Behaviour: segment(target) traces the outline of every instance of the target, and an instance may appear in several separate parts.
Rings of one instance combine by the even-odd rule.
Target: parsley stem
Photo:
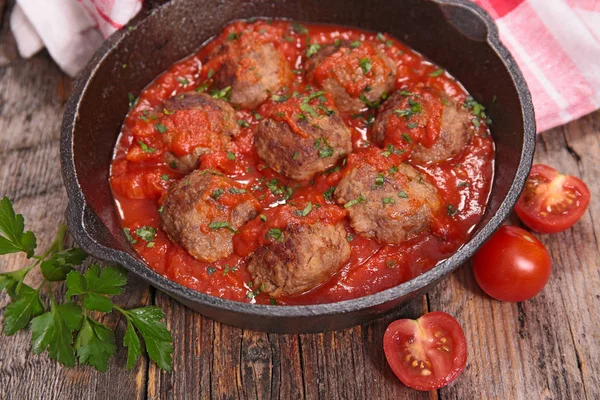
[[[127,310],[125,310],[116,305],[113,304],[113,308],[115,309],[125,316],[127,320],[131,321],[131,318]]]

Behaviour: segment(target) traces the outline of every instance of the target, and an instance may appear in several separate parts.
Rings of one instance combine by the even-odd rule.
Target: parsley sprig
[[[24,217],[20,214],[16,214],[9,199],[5,196],[0,202],[0,254],[23,252],[34,261],[30,266],[14,271],[0,274],[0,292],[5,289],[11,300],[4,310],[4,333],[9,336],[29,326],[33,352],[37,354],[47,351],[51,358],[66,366],[89,365],[100,371],[107,371],[110,358],[117,352],[113,330],[95,319],[100,313],[108,313],[116,310],[124,316],[127,323],[123,344],[128,349],[127,368],[132,369],[145,348],[150,358],[163,370],[171,371],[172,337],[167,327],[162,321],[164,314],[158,307],[152,306],[126,310],[114,304],[111,297],[122,293],[127,282],[127,275],[118,267],[110,266],[103,269],[98,265],[91,265],[83,274],[74,268],[84,262],[89,255],[79,248],[64,249],[66,226],[61,226],[55,239],[46,252],[38,256],[34,254],[36,247],[36,236],[32,231],[24,231]],[[44,280],[36,289],[23,282],[29,272],[36,267],[40,268]],[[66,281],[67,291],[64,301],[55,298],[52,289],[52,283]],[[41,290],[48,290],[49,305],[40,297]]]

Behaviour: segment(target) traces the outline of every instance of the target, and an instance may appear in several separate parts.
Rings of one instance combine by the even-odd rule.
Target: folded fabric
[[[538,132],[563,124],[600,108],[600,0],[473,0],[487,10],[497,23],[501,39],[515,58],[523,73],[531,91],[536,114]],[[72,77],[83,67],[104,39],[127,23],[141,8],[142,0],[18,0],[11,16],[11,27],[22,56],[29,57],[45,46],[62,69]]]
[[[76,75],[85,65],[105,38],[124,26],[130,19],[138,13],[142,5],[142,0],[17,0],[10,19],[11,29],[16,40],[20,54],[24,57],[29,57],[39,51],[45,46],[52,57],[65,72],[72,76]]]

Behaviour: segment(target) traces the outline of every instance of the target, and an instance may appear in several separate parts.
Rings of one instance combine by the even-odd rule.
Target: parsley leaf
[[[366,57],[359,59],[359,65],[363,72],[363,74],[367,74],[372,68],[373,65],[372,60]]]
[[[137,360],[141,354],[141,346],[139,338],[135,331],[135,330],[131,321],[127,320],[127,328],[124,337],[123,341],[123,345],[128,348],[127,361],[127,369],[131,370],[134,366]]]
[[[321,48],[320,44],[316,43],[312,43],[314,44],[310,44],[307,50],[306,55],[309,59],[311,57],[318,52]]]
[[[366,201],[366,200],[361,193],[358,198],[351,200],[344,204],[344,208],[349,208],[352,206]]]
[[[81,328],[78,333],[75,342],[75,347],[80,364],[84,365],[88,364],[94,367],[98,370],[104,372],[108,369],[108,361],[116,352],[116,346],[114,343],[114,336],[113,331],[104,325],[86,316],[83,321]]]
[[[428,76],[433,77],[437,77],[443,74],[444,72],[444,70],[440,68],[428,74]]]
[[[295,210],[294,213],[296,216],[300,216],[304,217],[306,216],[311,212],[312,208],[312,203],[310,202],[308,202],[304,209],[300,210]]]
[[[43,275],[45,279],[51,282],[60,281],[64,281],[68,273],[73,270],[73,266],[79,265],[84,262],[88,255],[80,248],[72,248],[54,254],[47,260],[42,262],[41,269]]]
[[[146,349],[150,358],[157,363],[160,368],[167,371],[171,371],[172,355],[173,350],[171,334],[165,324],[161,321],[165,316],[164,312],[159,308],[155,306],[146,307],[129,310],[118,309],[128,320],[128,331],[131,333],[127,336],[128,358],[128,366],[133,364],[139,355],[139,338],[136,342],[131,336],[136,335],[133,329],[130,331],[129,324],[131,323],[139,332],[144,340]]]
[[[276,241],[281,242],[283,241],[283,233],[280,229],[276,228],[272,228],[268,230],[268,231],[265,235],[266,240],[267,239],[272,239]]]
[[[216,230],[218,229],[225,228],[235,233],[236,231],[231,225],[231,223],[227,221],[213,221],[207,226],[212,230]]]
[[[4,332],[8,337],[27,326],[32,318],[37,316],[43,313],[45,309],[39,297],[39,292],[25,285],[22,289],[26,287],[32,290],[21,290],[16,301],[8,305],[5,310],[4,317]]]
[[[71,302],[63,304],[56,304],[52,299],[51,304],[51,310],[35,318],[31,321],[32,341],[32,348],[35,354],[39,354],[47,349],[50,357],[67,366],[71,367],[75,366],[76,360],[73,345],[73,331],[79,329],[81,325],[82,315],[82,309],[76,304]]]
[[[16,214],[9,199],[5,196],[0,201],[0,255],[19,252],[25,252],[28,258],[32,257],[37,246],[35,235],[30,231],[24,232],[24,217],[20,214]]]

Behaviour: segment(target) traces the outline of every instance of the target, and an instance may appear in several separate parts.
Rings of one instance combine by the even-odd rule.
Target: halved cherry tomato
[[[502,301],[515,302],[524,301],[538,294],[545,286],[551,274],[552,261],[546,248],[538,239],[526,230],[513,226],[502,226],[478,251],[473,258],[473,269],[475,278],[482,290],[492,297]]]
[[[538,164],[533,166],[522,194],[515,208],[517,214],[523,223],[536,232],[545,233],[554,233],[563,231],[570,228],[582,217],[588,206],[590,199],[590,192],[588,186],[577,177],[559,174],[554,168],[543,164]]]
[[[431,312],[415,320],[409,319],[403,319],[392,322],[388,327],[384,336],[384,350],[388,363],[398,378],[406,385],[417,390],[433,390],[445,386],[456,379],[464,369],[467,360],[466,341],[463,330],[455,318],[444,312]]]

